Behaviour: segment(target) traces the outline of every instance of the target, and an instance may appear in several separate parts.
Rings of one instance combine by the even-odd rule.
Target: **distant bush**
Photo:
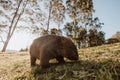
[[[28,51],[28,48],[22,49],[24,48],[20,49],[19,53],[20,52]]]
[[[108,40],[107,38],[106,44],[108,44],[120,42],[117,38],[109,38]]]

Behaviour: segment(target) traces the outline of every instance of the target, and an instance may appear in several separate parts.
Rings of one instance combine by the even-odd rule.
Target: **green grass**
[[[114,43],[116,44],[112,44],[95,47],[90,48],[86,48],[78,50],[79,54],[79,61],[71,62],[67,60],[68,61],[64,64],[55,63],[57,62],[54,60],[51,61],[51,65],[50,68],[45,69],[41,69],[40,65],[39,64],[35,67],[34,68],[30,68],[29,53],[25,52],[24,53],[12,54],[0,54],[0,59],[1,59],[3,60],[0,60],[4,62],[0,63],[0,80],[120,80],[120,43]]]

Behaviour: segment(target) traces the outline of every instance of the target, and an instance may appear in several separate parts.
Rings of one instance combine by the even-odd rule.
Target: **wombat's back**
[[[34,54],[35,55],[35,54],[39,54],[39,51],[40,51],[41,47],[43,47],[43,46],[47,45],[51,47],[51,46],[54,46],[54,44],[56,44],[59,43],[61,38],[60,36],[56,36],[56,35],[46,35],[46,36],[42,36],[42,37],[40,37],[34,40],[30,48],[30,54]],[[49,45],[48,44],[49,44]],[[51,44],[51,45],[50,45]],[[38,55],[37,55],[38,56]]]
[[[40,37],[34,40],[35,43],[36,41],[38,45],[38,43],[43,44],[47,43],[51,41],[55,41],[60,40],[60,36],[52,35],[47,35]]]

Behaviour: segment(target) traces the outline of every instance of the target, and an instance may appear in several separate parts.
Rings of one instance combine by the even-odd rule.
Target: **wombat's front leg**
[[[35,66],[36,62],[36,58],[32,57],[30,57],[31,67]]]
[[[41,68],[46,68],[50,67],[49,60],[46,58],[42,59],[40,61]]]
[[[55,58],[58,60],[57,61],[60,63],[65,63],[64,58],[65,57],[60,56]]]

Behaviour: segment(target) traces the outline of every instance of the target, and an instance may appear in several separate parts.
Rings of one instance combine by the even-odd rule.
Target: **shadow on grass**
[[[34,77],[37,80],[120,80],[120,62],[118,61],[113,62],[115,61],[113,61],[107,60],[102,62],[88,61],[81,61],[71,62],[67,62],[63,64],[55,63],[50,63],[50,67],[45,69],[41,69],[40,65],[38,65],[35,67],[31,69],[31,73]]]

